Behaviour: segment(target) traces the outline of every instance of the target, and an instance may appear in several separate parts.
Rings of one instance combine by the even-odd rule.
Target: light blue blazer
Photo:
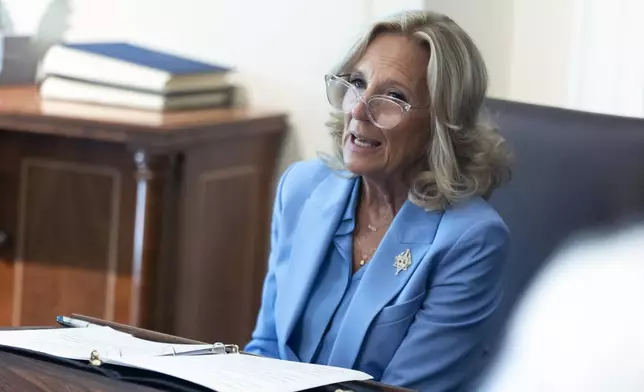
[[[477,375],[487,359],[487,348],[496,329],[490,320],[502,297],[502,271],[509,240],[507,228],[496,212],[482,199],[474,198],[442,212],[428,212],[408,201],[402,206],[372,259],[346,312],[329,358],[329,364],[347,368],[366,368],[375,379],[390,384],[431,392],[462,390]],[[293,361],[301,361],[287,343],[300,317],[314,317],[315,312],[305,307],[321,264],[325,259],[356,179],[343,178],[332,172],[319,160],[294,163],[283,175],[278,185],[272,221],[269,265],[256,327],[245,350],[256,354]],[[395,275],[394,258],[408,249],[412,254],[410,268]],[[327,326],[330,319],[313,320]]]

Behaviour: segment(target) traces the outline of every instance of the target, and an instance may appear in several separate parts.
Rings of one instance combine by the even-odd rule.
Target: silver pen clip
[[[232,344],[227,344],[216,342],[211,347],[207,348],[187,351],[179,352],[174,351],[173,353],[168,354],[164,354],[161,356],[182,356],[205,355],[232,354],[239,353],[239,346]]]

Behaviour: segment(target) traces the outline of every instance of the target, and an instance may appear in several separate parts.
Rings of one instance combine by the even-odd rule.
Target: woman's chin
[[[362,159],[350,159],[345,161],[345,168],[350,172],[356,175],[365,176],[369,176],[381,172],[381,168],[373,162],[367,162]]]

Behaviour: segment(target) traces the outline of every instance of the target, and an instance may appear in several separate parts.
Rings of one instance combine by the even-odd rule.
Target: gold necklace
[[[369,223],[368,225],[367,223],[367,227],[370,231],[375,232],[379,229],[385,227],[390,226],[391,223],[387,223],[383,225],[379,226],[375,226]]]
[[[377,248],[371,248],[371,253],[370,255],[364,251],[363,245],[361,240],[359,236],[356,236],[356,242],[358,246],[358,250],[361,255],[361,258],[359,262],[360,266],[364,266],[373,256],[374,255]]]
[[[367,229],[371,231],[371,232],[375,232],[382,228],[390,226],[393,219],[390,215],[391,214],[387,214],[386,219],[390,221],[388,223],[382,224],[378,226],[374,225],[375,224],[369,223],[367,225]]]

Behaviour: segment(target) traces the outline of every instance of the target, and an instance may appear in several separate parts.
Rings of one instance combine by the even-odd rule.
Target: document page
[[[186,380],[220,392],[242,392],[251,391],[278,392],[298,391],[341,382],[372,379],[372,377],[365,373],[353,370],[312,364],[293,362],[240,354],[227,354],[225,355],[209,355],[166,357],[124,357],[117,360],[109,359],[111,363],[140,368],[162,373]]]
[[[97,326],[84,328],[63,328],[28,330],[22,330],[0,331],[0,345],[8,346],[36,351],[56,356],[72,359],[89,359],[92,351],[96,350],[101,358],[113,357],[118,358],[130,356],[156,356],[212,347],[208,345],[169,344],[149,341],[137,338],[109,327]]]

